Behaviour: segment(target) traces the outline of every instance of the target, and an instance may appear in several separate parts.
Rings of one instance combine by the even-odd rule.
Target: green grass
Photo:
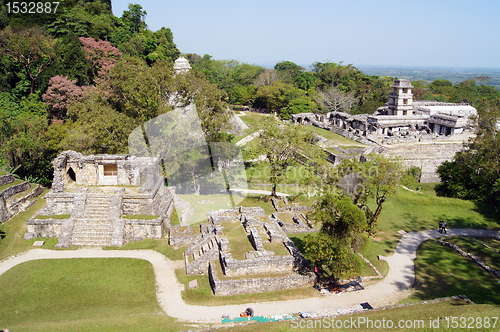
[[[428,240],[421,244],[417,251],[417,256],[415,263],[416,281],[414,287],[416,291],[407,301],[415,301],[424,300],[454,295],[465,295],[476,303],[487,304],[500,304],[500,284],[499,279],[488,273],[474,263],[468,258],[462,256],[453,250],[443,245],[438,244],[436,240]],[[492,251],[492,256],[497,255]]]
[[[384,203],[382,212],[378,222],[378,226],[381,231],[378,235],[379,242],[374,245],[374,249],[378,248],[379,254],[388,255],[393,253],[401,236],[396,233],[400,230],[405,230],[406,232],[427,230],[432,229],[437,229],[439,220],[443,220],[447,222],[449,229],[458,228],[500,229],[499,220],[493,216],[493,207],[471,201],[466,201],[454,198],[437,197],[433,189],[435,184],[421,184],[422,190],[416,193],[400,188],[398,193],[391,197]]]
[[[313,132],[322,136],[329,141],[324,144],[331,145],[345,146],[354,147],[366,147],[366,145],[342,136],[330,131],[320,128],[313,126],[302,125],[298,127],[300,132],[307,133]]]
[[[457,331],[488,331],[497,330],[500,322],[496,322],[496,327],[467,329],[458,328],[454,329],[446,326],[447,323],[444,317],[463,317],[467,318],[472,317],[498,317],[500,314],[500,307],[493,305],[486,305],[468,304],[462,300],[450,300],[427,304],[418,304],[395,308],[368,311],[347,316],[341,316],[331,319],[300,319],[295,321],[290,321],[267,323],[251,324],[244,326],[229,327],[226,331],[235,331],[254,332],[267,331],[271,332],[298,331],[359,331],[363,332],[384,331],[444,331],[448,332]],[[374,321],[378,320],[382,323],[383,319],[393,321],[395,328],[400,320],[414,322],[417,320],[423,320],[425,324],[423,328],[385,329],[358,325],[349,329],[338,329],[324,323],[326,320],[329,324],[336,321],[353,320],[358,321],[360,317]],[[439,328],[431,330],[429,321],[437,319],[440,316],[439,324]],[[255,315],[265,315],[265,313],[256,312]],[[303,328],[298,327],[301,321]]]
[[[258,130],[260,126],[262,126],[264,121],[270,116],[268,115],[262,114],[260,113],[246,112],[246,114],[239,117],[245,122],[245,123],[250,128],[244,131],[246,131],[246,135],[245,136],[250,134]]]
[[[58,330],[62,331],[91,330],[107,331],[158,330],[164,329],[166,324],[172,329],[181,329],[185,327],[175,322],[163,313],[157,302],[153,267],[149,262],[137,259],[118,258],[98,259],[68,259],[40,260],[23,263],[9,270],[0,276],[0,284],[10,286],[2,288],[0,295],[0,319],[2,327],[8,328],[12,331],[37,331]],[[141,328],[142,323],[146,329]]]
[[[66,219],[70,218],[70,214],[51,215],[42,215],[36,214],[38,215],[34,216],[34,219]]]
[[[500,251],[500,240],[495,238],[476,238],[488,246],[494,249],[495,250]]]
[[[183,200],[190,203],[190,207],[194,209],[194,213],[190,221],[187,222],[190,224],[197,224],[203,222],[207,222],[207,216],[208,212],[215,210],[224,209],[231,209],[233,206],[229,195],[203,195],[187,194],[183,194],[178,196]],[[238,196],[234,195],[235,202],[239,201]],[[202,204],[201,201],[207,201],[211,203]]]
[[[125,215],[121,217],[124,219],[134,219],[149,220],[153,220],[159,218],[159,216],[157,215]]]
[[[233,258],[239,260],[244,260],[246,252],[255,250],[251,244],[243,227],[241,223],[237,219],[233,222],[225,222],[221,223],[223,230],[223,235],[229,242],[229,247]]]
[[[0,169],[0,176],[6,175],[9,174],[9,173],[5,171]]]
[[[271,200],[269,195],[247,195],[244,200],[240,202],[240,205],[246,207],[260,207],[264,209],[266,215],[269,215],[275,212],[275,210],[272,205]]]
[[[485,264],[497,270],[500,270],[500,255],[493,250],[488,248],[482,244],[470,238],[454,237],[450,238],[444,238],[445,241],[452,243],[460,247],[464,251],[472,254],[481,258]]]
[[[179,225],[180,223],[180,219],[178,215],[177,211],[174,207],[174,209],[171,216],[170,221],[173,226],[175,225]]]
[[[133,240],[126,244],[121,247],[105,247],[102,249],[109,250],[132,250],[145,249],[154,250],[164,255],[172,260],[183,260],[183,254],[187,247],[181,247],[177,249],[169,245],[167,239],[158,240],[148,239],[144,239],[137,242],[133,241]]]
[[[13,255],[32,249],[33,242],[37,240],[45,240],[44,248],[48,248],[52,249],[58,240],[56,239],[36,238],[26,241],[23,237],[27,230],[26,221],[31,217],[37,214],[43,207],[46,203],[45,199],[38,198],[34,204],[34,205],[25,211],[20,212],[9,220],[0,225],[0,260]],[[42,196],[48,191],[46,189],[42,195]]]

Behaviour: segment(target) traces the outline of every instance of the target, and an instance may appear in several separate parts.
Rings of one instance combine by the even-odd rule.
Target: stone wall
[[[170,228],[169,235],[169,245],[176,247],[188,246],[199,241],[202,237],[201,233],[193,233],[192,229],[190,225],[186,226],[186,231],[182,232],[180,230],[181,225],[175,225]]]
[[[254,278],[248,279],[226,280],[221,281],[216,275],[211,264],[209,266],[209,280],[215,296],[226,296],[242,294],[263,292],[302,287],[305,286],[311,285],[316,281],[316,276],[311,273],[303,275],[299,274],[291,273],[285,276],[280,277]]]
[[[8,202],[9,198],[21,192],[28,190],[31,186],[29,182],[25,182],[20,184],[11,186],[3,190],[0,194],[0,222],[3,222],[9,219],[19,211],[19,207],[12,206],[12,202]]]
[[[421,183],[433,183],[440,182],[440,178],[436,172],[438,166],[442,164],[445,161],[449,161],[453,159],[456,152],[463,149],[463,144],[458,142],[454,143],[450,142],[434,142],[427,144],[421,143],[395,145],[388,147],[391,155],[397,157],[401,157],[404,165],[408,167],[415,166],[422,168],[422,174]]]
[[[59,237],[61,235],[61,231],[62,223],[67,219],[34,219],[30,218],[27,223],[27,233],[31,233],[32,237],[53,238]]]
[[[223,271],[226,276],[238,276],[250,274],[267,273],[280,273],[291,272],[294,266],[294,256],[267,256],[242,260],[233,259],[230,253],[221,254],[221,264]]]
[[[6,174],[8,175],[4,175],[0,176],[0,186],[14,182],[15,180],[14,176],[11,174]]]
[[[162,229],[163,217],[159,217],[158,219],[153,220],[131,219],[124,219],[125,224],[124,227],[124,238],[125,242],[129,242],[131,240],[139,241],[143,239],[158,239],[158,240],[162,238]]]

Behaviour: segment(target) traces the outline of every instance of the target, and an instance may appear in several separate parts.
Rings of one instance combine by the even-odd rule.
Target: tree
[[[284,83],[280,81],[277,81],[270,85],[263,86],[258,89],[255,97],[254,106],[262,108],[279,113],[280,113],[282,109],[288,106],[290,102],[296,99],[305,97],[305,93],[297,88],[290,84]]]
[[[11,58],[16,62],[22,65],[31,83],[30,94],[35,93],[35,82],[38,76],[48,67],[55,57],[54,50],[54,40],[37,27],[16,31],[8,27],[0,32],[0,54]]]
[[[490,100],[484,99],[478,108],[478,117],[475,125],[476,137],[465,143],[464,144],[465,149],[456,153],[453,161],[449,162],[445,162],[438,168],[437,172],[441,179],[441,183],[435,187],[436,193],[441,196],[445,196],[486,201],[492,202],[498,204],[500,197],[500,189],[497,184],[500,178],[500,132],[499,128],[500,114],[500,98],[496,98]]]
[[[274,69],[278,71],[280,78],[285,82],[290,83],[294,83],[295,79],[300,73],[304,71],[304,68],[290,61],[284,61],[277,63],[274,68]]]
[[[20,103],[11,95],[7,93],[0,93],[0,155],[11,167],[20,166],[18,174],[23,177],[32,174],[37,168],[44,148],[43,139],[45,133],[47,129],[46,113],[46,106],[40,101],[38,96],[35,94],[23,98]]]
[[[102,77],[106,75],[109,70],[114,66],[117,60],[121,58],[122,54],[118,49],[112,46],[110,42],[99,40],[97,41],[92,38],[79,37],[83,49],[86,53],[87,59],[93,64],[92,71],[93,76],[98,76]]]
[[[349,277],[360,272],[361,265],[359,259],[355,254],[365,242],[365,238],[363,234],[366,229],[366,215],[354,204],[350,198],[344,195],[328,192],[320,197],[314,206],[314,212],[310,215],[315,222],[321,225],[321,233],[316,237],[309,235],[304,239],[306,256],[314,265],[318,267],[328,276],[333,276],[337,278],[345,277]]]
[[[350,93],[341,91],[338,87],[331,87],[322,91],[320,90],[318,91],[319,97],[317,101],[327,112],[332,111],[337,111],[350,112],[354,106],[358,103],[358,99],[354,97],[354,93]]]
[[[305,97],[299,98],[291,100],[286,107],[282,109],[280,114],[282,119],[288,120],[291,114],[309,113],[313,112],[317,109],[317,105],[309,99]]]
[[[145,25],[144,19],[147,14],[147,12],[143,9],[141,5],[137,4],[128,4],[128,10],[123,12],[122,17],[123,22],[127,25],[132,32],[140,32],[146,28],[146,23]]]
[[[299,132],[296,126],[281,123],[275,118],[271,117],[263,127],[260,137],[260,142],[257,148],[258,154],[265,154],[267,163],[269,164],[269,175],[272,186],[272,196],[276,197],[276,189],[278,184],[283,182],[289,167],[302,164],[308,166],[313,166],[315,160],[320,158],[321,150],[312,144],[312,133],[307,134],[303,134]]]
[[[55,76],[50,79],[48,89],[42,96],[43,101],[51,108],[52,116],[56,119],[65,119],[68,105],[73,101],[81,100],[83,93],[83,88],[76,85],[76,80],[70,80],[66,77],[62,76]]]
[[[329,183],[338,187],[343,190],[352,197],[354,203],[365,212],[367,219],[367,229],[370,235],[376,232],[376,225],[384,204],[386,200],[394,194],[397,190],[399,182],[403,174],[403,169],[399,162],[388,159],[382,155],[378,154],[370,154],[367,162],[361,162],[358,160],[344,160],[335,171],[334,175],[330,178]],[[374,198],[376,206],[375,211],[371,210],[368,204],[368,198]]]
[[[275,69],[266,69],[261,73],[260,73],[254,83],[257,88],[259,88],[263,86],[267,86],[271,85],[276,82],[279,78],[278,73]]]

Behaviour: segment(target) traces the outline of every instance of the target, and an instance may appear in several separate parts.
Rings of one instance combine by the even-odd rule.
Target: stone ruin
[[[37,197],[43,193],[43,189],[40,185],[30,184],[27,180],[14,185],[16,178],[11,174],[0,175],[0,187],[5,186],[6,189],[0,190],[0,224],[8,220],[21,211],[24,211],[35,203]]]
[[[325,150],[329,155],[328,161],[336,164],[345,158],[354,158],[359,159],[370,153],[380,153],[388,156],[401,157],[407,166],[416,166],[422,168],[422,177],[421,182],[439,182],[439,178],[436,172],[437,168],[442,162],[452,160],[456,152],[461,150],[464,142],[474,135],[472,128],[472,121],[477,112],[475,108],[467,104],[444,103],[435,101],[413,101],[412,86],[410,81],[404,79],[394,80],[388,103],[378,109],[372,114],[359,114],[355,115],[336,111],[323,114],[305,113],[291,115],[291,121],[295,124],[313,125],[333,132],[368,146],[364,151],[348,151],[335,153]],[[337,151],[342,149],[335,147]]]
[[[231,295],[260,292],[300,287],[313,284],[316,277],[312,272],[306,260],[287,235],[288,228],[280,225],[277,216],[267,217],[262,208],[253,208],[237,207],[232,209],[213,211],[208,214],[208,223],[199,225],[201,231],[194,236],[191,230],[183,233],[178,232],[174,234],[176,226],[172,227],[170,242],[179,245],[185,245],[190,243],[184,254],[186,275],[208,274],[210,284],[215,295]],[[244,230],[254,250],[245,253],[245,259],[235,259],[232,255],[229,241],[224,236],[224,223],[240,224]],[[274,251],[265,250],[266,244],[282,244],[288,253],[284,255],[276,255]],[[307,221],[301,223],[302,231],[311,231],[312,227],[306,225]],[[250,275],[263,275],[262,277],[244,278],[239,277]],[[273,277],[264,276],[269,273],[281,275]]]
[[[164,187],[164,181],[159,171],[159,160],[155,158],[137,157],[126,155],[95,155],[85,156],[73,151],[64,151],[53,161],[54,169],[54,179],[51,191],[45,195],[46,205],[37,215],[27,220],[28,231],[24,238],[41,237],[55,237],[59,239],[57,247],[68,247],[72,245],[93,246],[120,246],[133,239],[137,241],[146,238],[161,239],[170,226],[170,217],[173,211],[174,188]]]

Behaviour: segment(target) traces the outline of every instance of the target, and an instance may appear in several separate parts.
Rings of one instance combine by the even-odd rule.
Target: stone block
[[[197,279],[193,279],[195,280],[190,281],[188,285],[188,288],[191,289],[197,289],[199,286],[198,280]]]
[[[44,241],[40,241],[42,240],[38,241],[34,241],[33,245],[31,246],[36,247],[40,247],[44,245]]]

